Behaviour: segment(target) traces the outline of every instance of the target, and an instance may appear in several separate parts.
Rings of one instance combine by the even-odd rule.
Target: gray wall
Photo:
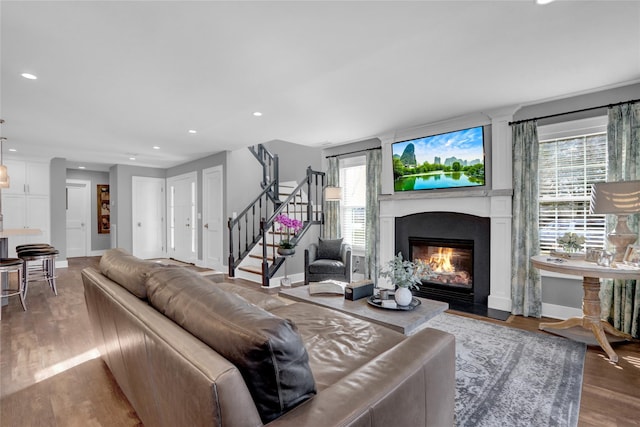
[[[322,171],[322,148],[309,147],[283,141],[272,141],[263,145],[272,153],[279,156],[279,162],[280,180],[285,182],[292,181],[299,183],[306,177],[306,171],[309,166],[316,171]]]
[[[246,147],[238,150],[227,152],[226,186],[227,192],[227,216],[231,217],[233,212],[240,213],[256,198],[261,191],[260,183],[262,179],[262,166]],[[306,169],[310,166],[317,171],[322,171],[321,149],[308,147],[283,141],[272,141],[263,145],[272,153],[279,156],[280,181],[292,181],[299,182],[306,177]]]
[[[626,101],[640,99],[640,83],[601,91],[530,105],[521,108],[514,114],[513,121],[542,117],[548,115],[559,114]],[[606,107],[585,112],[569,114],[538,121],[538,125],[544,125],[598,116],[607,115]]]
[[[111,239],[110,234],[98,234],[97,221],[98,221],[97,202],[97,185],[109,184],[109,173],[107,172],[92,171],[73,169],[67,169],[66,174],[66,179],[75,179],[89,181],[91,182],[90,186],[91,200],[90,213],[91,251],[102,251],[110,248]]]
[[[346,155],[350,153],[354,153],[354,155],[363,154],[358,152],[370,149],[377,148],[381,148],[381,142],[379,138],[375,138],[365,140],[333,147],[328,147],[323,150],[322,155],[324,156],[323,163],[326,158],[330,156]]]
[[[231,217],[233,212],[239,213],[243,211],[251,201],[253,201],[261,191],[260,183],[262,179],[262,170],[258,162],[246,147],[242,149],[227,152],[227,167],[225,171],[225,176],[227,200],[227,205],[226,216]],[[226,244],[224,248],[229,248]]]
[[[51,232],[50,230],[51,243],[59,252],[58,260],[66,260],[66,165],[66,160],[63,158],[53,158],[50,163],[50,222]]]
[[[640,83],[632,85],[541,103],[524,107],[518,110],[514,115],[514,120],[528,119],[573,111],[637,99],[640,99]],[[583,290],[580,280],[563,279],[544,275],[548,273],[542,272],[542,297],[543,303],[565,306],[580,309],[582,305]],[[606,115],[606,108],[585,112],[559,116],[538,121],[539,125],[543,125],[597,116]]]
[[[122,248],[132,253],[132,176],[160,178],[166,178],[166,170],[162,169],[130,166],[124,165],[115,165],[110,168],[109,182],[110,188],[111,212],[111,234],[112,242],[115,236],[115,246]]]
[[[272,141],[263,145],[274,154],[278,154],[279,160],[280,182],[296,182],[298,185],[302,180],[306,178],[306,172],[308,167],[315,171],[323,172],[322,165],[322,148],[309,147],[283,141]],[[317,242],[320,231],[320,226],[313,226],[299,241],[295,255],[287,259],[287,271],[288,275],[304,273],[304,250],[313,242]],[[283,274],[284,270],[278,272]]]
[[[234,212],[240,213],[256,198],[261,191],[260,183],[262,179],[262,167],[247,147],[227,153],[226,185],[227,197],[227,217],[231,217]],[[322,162],[321,149],[308,147],[282,141],[273,141],[263,144],[271,153],[279,157],[280,180],[286,182],[294,181],[300,183],[306,176],[306,170],[308,166],[317,171],[321,171]],[[317,241],[318,231],[312,228],[301,240],[295,255],[287,260],[287,272],[290,275],[304,272],[304,260],[303,256],[304,250],[310,242]],[[225,251],[228,247],[228,239],[225,235]]]
[[[202,233],[203,231],[201,214],[203,210],[203,197],[202,193],[203,187],[203,170],[217,166],[222,166],[225,171],[227,167],[227,152],[223,152],[167,169],[166,174],[166,179],[195,171],[197,172],[197,187],[200,192],[197,197],[197,211],[200,217],[196,219],[198,234],[198,244],[197,255],[198,259],[202,259],[203,255],[202,240]],[[223,212],[226,212],[226,200],[225,194],[227,186],[226,175],[223,178],[223,199],[219,201],[223,204]],[[228,238],[226,233],[224,233],[223,249],[226,251],[228,246]],[[224,258],[226,261],[226,255]]]

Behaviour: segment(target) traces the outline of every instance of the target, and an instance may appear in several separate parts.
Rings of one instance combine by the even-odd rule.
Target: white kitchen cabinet
[[[38,235],[18,236],[8,237],[9,257],[16,257],[15,247],[20,244],[31,243],[50,243],[49,164],[42,162],[30,162],[15,160],[4,160],[10,179],[10,187],[2,190],[3,229],[16,229],[23,228],[40,229],[43,233]]]
[[[29,162],[18,160],[12,160],[8,159],[3,162],[7,169],[10,180],[10,187],[2,190],[3,194],[45,195],[49,195],[50,189],[49,168],[49,164],[45,162]]]

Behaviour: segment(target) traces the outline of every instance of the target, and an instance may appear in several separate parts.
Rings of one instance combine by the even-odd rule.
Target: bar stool
[[[17,250],[18,257],[24,261],[23,268],[24,296],[26,297],[28,291],[29,281],[46,281],[56,296],[57,292],[55,269],[55,259],[60,251],[49,245],[41,247],[28,247]]]
[[[33,243],[29,244],[25,244],[16,246],[16,252],[20,252],[21,250],[30,249],[51,248],[52,248],[52,246],[48,244],[44,243]]]
[[[29,244],[24,244],[16,246],[16,253],[18,253],[22,252],[26,250],[39,249],[53,248],[54,247],[46,243],[31,243]],[[45,261],[43,259],[43,268],[47,266],[44,265]]]
[[[0,258],[0,276],[2,279],[6,279],[7,283],[1,283],[0,285],[2,297],[9,297],[19,295],[24,312],[28,309],[26,307],[23,277],[23,269],[24,261],[19,258]],[[18,276],[17,289],[10,288],[10,278],[9,274],[15,272]]]

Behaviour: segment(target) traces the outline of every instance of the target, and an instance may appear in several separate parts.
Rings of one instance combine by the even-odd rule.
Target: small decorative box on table
[[[345,299],[354,301],[363,298],[368,297],[373,295],[374,291],[374,285],[372,280],[364,280],[356,282],[350,283],[346,286],[345,291]]]

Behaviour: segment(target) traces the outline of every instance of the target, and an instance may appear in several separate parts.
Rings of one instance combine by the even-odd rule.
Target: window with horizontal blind
[[[353,253],[364,253],[365,249],[366,205],[366,156],[358,156],[339,160],[339,168],[340,174],[339,181],[342,188],[342,198],[340,207],[341,215],[341,235],[346,243],[351,244]]]
[[[593,215],[589,213],[591,189],[593,183],[607,181],[607,150],[606,117],[594,118],[539,127],[539,161],[538,168],[539,190],[539,227],[540,249],[542,253],[558,249],[557,239],[567,232],[572,232],[585,236],[585,248],[604,248],[606,220],[604,215]]]

